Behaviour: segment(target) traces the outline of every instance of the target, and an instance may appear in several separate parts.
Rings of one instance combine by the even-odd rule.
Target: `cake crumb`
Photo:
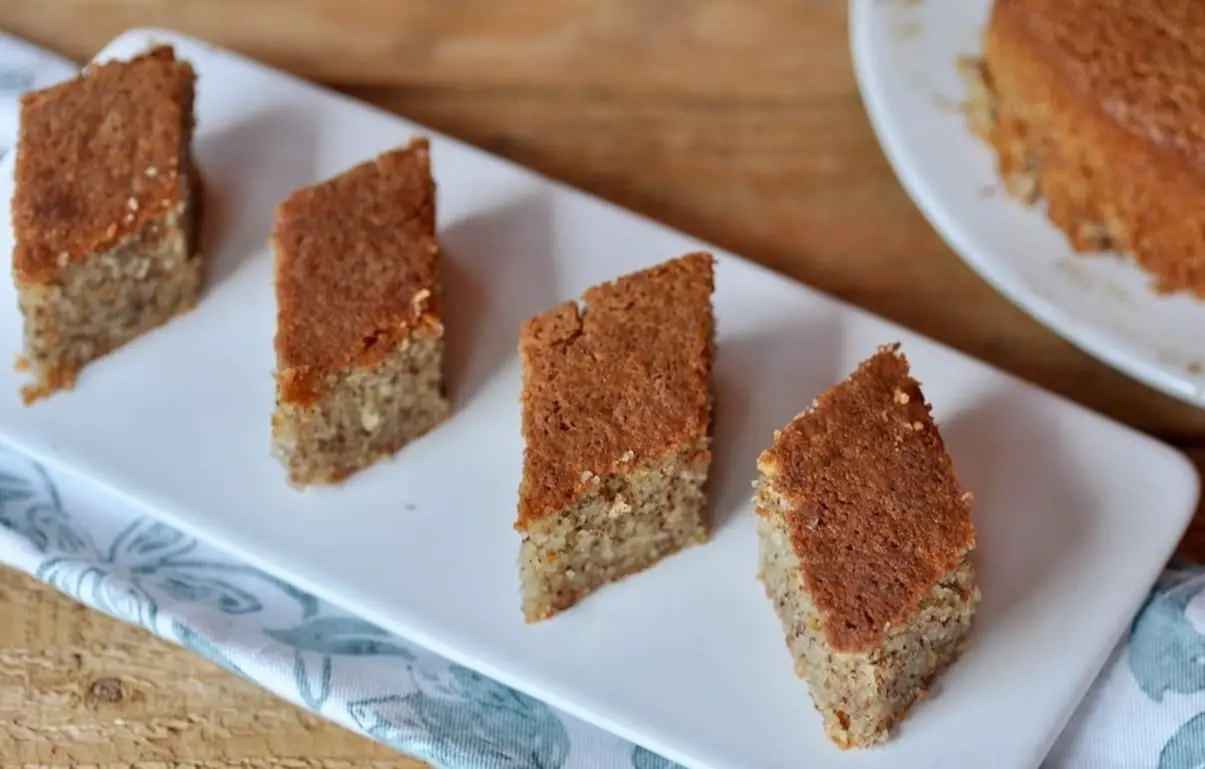
[[[379,412],[371,408],[366,408],[362,411],[361,418],[361,422],[363,429],[367,432],[373,432],[382,424],[382,418]]]
[[[632,507],[625,499],[622,495],[617,495],[612,502],[609,510],[611,517],[617,517],[632,512]]]

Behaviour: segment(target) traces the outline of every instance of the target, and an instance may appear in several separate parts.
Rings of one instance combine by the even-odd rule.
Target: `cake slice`
[[[969,494],[963,493],[923,395],[897,345],[885,346],[776,435],[772,446],[760,456],[756,501],[760,577],[780,619],[798,674],[806,677],[814,705],[822,715],[828,738],[841,748],[864,747],[880,742],[964,649],[979,596],[970,557],[975,545]]]
[[[73,387],[82,368],[195,305],[202,285],[202,261],[195,248],[197,181],[191,158],[195,74],[189,63],[177,59],[171,46],[159,46],[130,60],[91,65],[71,80],[22,96],[11,208],[15,241],[12,269],[23,325],[23,353],[17,367],[30,369],[35,381],[22,389],[25,403]]]
[[[277,306],[276,408],[272,419],[273,453],[286,469],[289,481],[294,487],[336,483],[388,456],[440,424],[451,413],[442,379],[443,337],[439,275],[440,250],[435,233],[435,184],[431,175],[428,142],[420,138],[321,183],[296,191],[278,205],[272,238]]]
[[[1205,6],[1198,0],[1163,0],[1145,3],[1126,0],[995,0],[983,36],[982,59],[961,61],[968,82],[970,127],[991,145],[998,157],[998,169],[1009,193],[1024,203],[1044,202],[1048,219],[1066,234],[1072,249],[1083,252],[1111,250],[1129,254],[1153,279],[1160,292],[1186,291],[1205,298],[1205,171],[1205,104],[1200,96],[1205,80],[1201,67],[1205,41]]]
[[[523,372],[522,429],[525,445],[516,528],[521,534],[520,563],[523,614],[528,622],[540,621],[568,608],[603,585],[642,570],[689,545],[706,541],[709,535],[705,482],[710,465],[713,259],[697,252],[589,289],[583,294],[583,307],[569,301],[523,323],[519,343]]]

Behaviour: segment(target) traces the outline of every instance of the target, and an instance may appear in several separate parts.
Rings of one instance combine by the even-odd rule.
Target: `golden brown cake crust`
[[[773,488],[792,504],[785,521],[795,554],[799,558],[807,588],[825,621],[823,630],[830,645],[839,651],[870,651],[881,644],[888,627],[904,624],[937,582],[958,565],[975,540],[968,499],[954,476],[952,464],[917,382],[910,375],[907,361],[893,344],[883,348],[857,368],[847,380],[822,395],[814,406],[777,434],[773,446],[761,455],[758,468],[769,477]]]
[[[1011,33],[1027,37],[1043,64],[1122,127],[1151,144],[1182,155],[1188,161],[1205,170],[1205,24],[1205,5],[1197,0],[1065,0],[995,0],[993,27],[1011,27]]]
[[[524,375],[522,430],[526,443],[517,528],[523,530],[531,523],[582,498],[596,477],[606,477],[649,464],[690,446],[706,435],[710,422],[709,384],[711,364],[713,261],[711,254],[694,253],[586,290],[583,296],[584,309],[569,301],[523,323],[519,343]]]
[[[428,141],[418,137],[406,147],[389,151],[332,179],[294,192],[278,205],[272,236],[276,252],[276,285],[278,312],[276,343],[281,400],[300,404],[313,399],[326,376],[349,365],[368,366],[378,361],[412,330],[436,336],[442,334],[439,309],[438,268],[439,247],[435,235],[435,184],[431,175]]]
[[[11,204],[16,245],[13,256],[13,273],[20,284],[52,282],[61,266],[116,245],[188,198],[188,180],[184,178],[191,142],[195,73],[188,63],[176,59],[171,46],[159,46],[129,61],[114,61],[88,67],[73,80],[23,96],[15,172],[16,193]]]
[[[976,129],[998,152],[1000,172],[1010,192],[1028,204],[1043,199],[1050,221],[1065,232],[1076,251],[1113,250],[1128,254],[1153,277],[1157,292],[1188,291],[1205,297],[1205,221],[1199,214],[1205,203],[1205,5],[1197,0],[996,0],[985,34],[983,56],[978,73],[983,87],[972,85],[972,121]]]

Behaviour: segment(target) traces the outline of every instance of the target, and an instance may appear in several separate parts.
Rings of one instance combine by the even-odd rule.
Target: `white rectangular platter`
[[[153,40],[172,43],[199,70],[197,156],[207,179],[205,250],[213,265],[209,290],[196,310],[86,369],[76,390],[25,408],[16,394],[23,380],[7,366],[0,368],[0,436],[21,449],[106,484],[155,515],[432,650],[692,767],[753,769],[848,767],[1030,769],[1037,765],[1100,667],[1191,518],[1197,497],[1197,476],[1180,453],[952,351],[730,255],[717,252],[718,412],[712,492],[717,523],[714,540],[597,594],[554,620],[528,627],[521,619],[513,522],[521,462],[516,335],[519,321],[593,284],[707,245],[423,128],[191,39],[163,31],[133,31],[114,41],[101,56],[130,56]],[[843,754],[826,743],[803,682],[796,679],[776,618],[755,577],[755,535],[749,497],[756,456],[778,428],[882,343],[900,340],[929,396],[963,482],[977,496],[982,602],[974,647],[884,748]],[[439,430],[341,488],[303,493],[291,490],[269,452],[274,320],[271,256],[265,245],[274,204],[294,188],[334,174],[418,133],[431,135],[446,265],[448,375],[457,415]],[[8,280],[0,284],[0,360],[19,352],[20,322]],[[11,158],[0,176],[0,198],[11,194]],[[0,226],[0,253],[11,253],[11,232]]]

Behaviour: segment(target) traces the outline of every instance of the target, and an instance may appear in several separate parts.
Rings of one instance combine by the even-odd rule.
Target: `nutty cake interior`
[[[188,63],[177,59],[171,46],[159,46],[134,59],[91,65],[72,80],[22,96],[12,212],[14,235],[13,274],[24,325],[24,351],[19,365],[30,369],[36,381],[22,390],[27,403],[74,385],[81,368],[194,306],[202,287],[202,260],[195,247],[200,182],[191,158],[195,74]]]
[[[392,454],[444,421],[451,412],[442,377],[443,335],[439,273],[440,250],[435,233],[435,184],[431,176],[428,141],[418,138],[405,147],[385,153],[330,180],[296,191],[278,206],[272,241],[276,258],[277,332],[277,408],[272,420],[274,454],[287,469],[290,482],[296,486],[336,483]]]
[[[709,535],[705,482],[710,464],[713,265],[710,254],[692,254],[587,290],[583,297],[584,307],[569,301],[525,322],[519,338],[523,370],[522,431],[526,442],[517,526],[521,534],[522,607],[528,622],[543,619],[569,607],[603,585],[646,568],[690,544],[705,541]]]
[[[1100,0],[1087,4],[1057,0],[995,0],[984,32],[982,57],[959,62],[968,87],[970,127],[996,151],[999,173],[1010,195],[1027,204],[1043,201],[1047,218],[1065,234],[1077,252],[1116,251],[1130,255],[1151,277],[1159,292],[1185,291],[1205,298],[1205,197],[1203,103],[1198,96],[1205,82],[1200,65],[1205,39],[1199,0],[1162,0],[1156,3]]]
[[[776,435],[773,445],[760,456],[757,495],[760,577],[781,621],[799,675],[806,677],[813,702],[822,715],[827,735],[839,747],[865,747],[887,738],[891,729],[965,648],[979,596],[971,559],[975,543],[969,495],[962,490],[920,387],[910,375],[907,361],[895,345],[883,348]]]

